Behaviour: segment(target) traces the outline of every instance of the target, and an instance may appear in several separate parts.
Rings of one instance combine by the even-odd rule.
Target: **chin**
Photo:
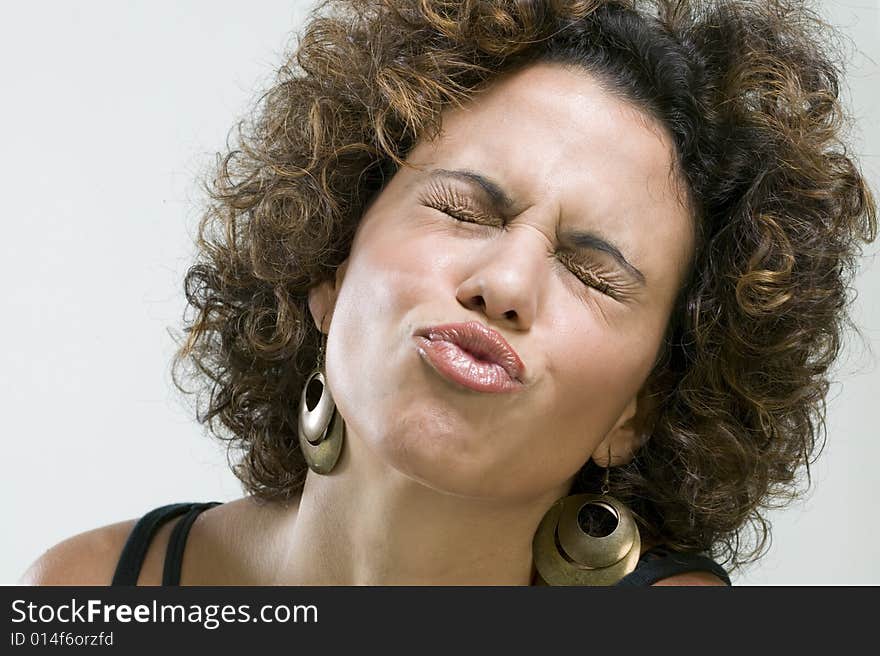
[[[489,474],[493,467],[492,453],[487,447],[483,434],[467,427],[465,422],[449,411],[430,410],[419,413],[411,409],[402,416],[398,414],[394,424],[367,439],[372,442],[371,447],[392,467],[406,477],[432,489],[449,494],[475,497],[492,496],[497,487]]]

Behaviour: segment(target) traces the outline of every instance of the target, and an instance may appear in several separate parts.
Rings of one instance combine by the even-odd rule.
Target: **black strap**
[[[143,562],[152,539],[164,523],[190,510],[193,506],[202,505],[190,502],[167,504],[152,510],[141,517],[132,529],[123,548],[110,585],[136,586],[139,577]]]
[[[220,502],[207,502],[205,503],[193,504],[191,508],[181,520],[177,522],[173,529],[167,546],[163,572],[162,586],[178,586],[180,582],[181,570],[184,550],[190,529],[197,516],[206,509],[219,505]]]
[[[701,554],[672,551],[664,548],[654,548],[643,554],[635,570],[622,578],[614,585],[627,587],[638,586],[649,586],[663,579],[679,574],[698,571],[707,571],[716,576],[728,586],[732,585],[727,572],[715,561]]]

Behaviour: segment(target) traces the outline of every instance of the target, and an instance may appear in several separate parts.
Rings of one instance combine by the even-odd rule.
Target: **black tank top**
[[[113,577],[111,585],[136,585],[146,553],[154,535],[164,523],[176,517],[183,515],[173,528],[167,547],[163,570],[162,586],[179,586],[183,555],[188,533],[198,514],[221,503],[216,501],[201,503],[176,503],[159,507],[142,516],[132,529],[124,546]],[[648,586],[667,577],[688,572],[704,571],[712,573],[729,586],[731,582],[725,570],[713,560],[701,554],[678,552],[656,546],[642,554],[635,569],[614,585],[619,586]]]

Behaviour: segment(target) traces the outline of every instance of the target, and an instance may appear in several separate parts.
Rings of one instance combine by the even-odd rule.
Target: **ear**
[[[338,296],[348,264],[348,257],[337,269],[333,278],[325,280],[308,289],[308,303],[310,311],[316,326],[320,331],[325,332],[329,331],[329,326]]]
[[[601,467],[617,466],[625,464],[631,461],[635,454],[649,439],[655,416],[656,404],[644,387],[636,396],[632,398],[622,413],[619,420],[598,446],[592,455],[592,459]]]

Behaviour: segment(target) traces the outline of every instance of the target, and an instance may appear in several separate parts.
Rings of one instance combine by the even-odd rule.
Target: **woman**
[[[859,243],[876,238],[875,201],[841,139],[839,78],[823,23],[800,2],[586,2],[338,0],[314,17],[239,146],[221,161],[199,237],[202,259],[187,275],[187,298],[195,311],[175,365],[190,365],[209,393],[200,419],[242,453],[235,469],[249,496],[224,504],[179,504],[70,538],[40,557],[24,578],[41,584],[409,584],[458,585],[725,584],[730,570],[759,556],[769,533],[760,509],[790,493],[820,444],[828,370],[838,353]]]

